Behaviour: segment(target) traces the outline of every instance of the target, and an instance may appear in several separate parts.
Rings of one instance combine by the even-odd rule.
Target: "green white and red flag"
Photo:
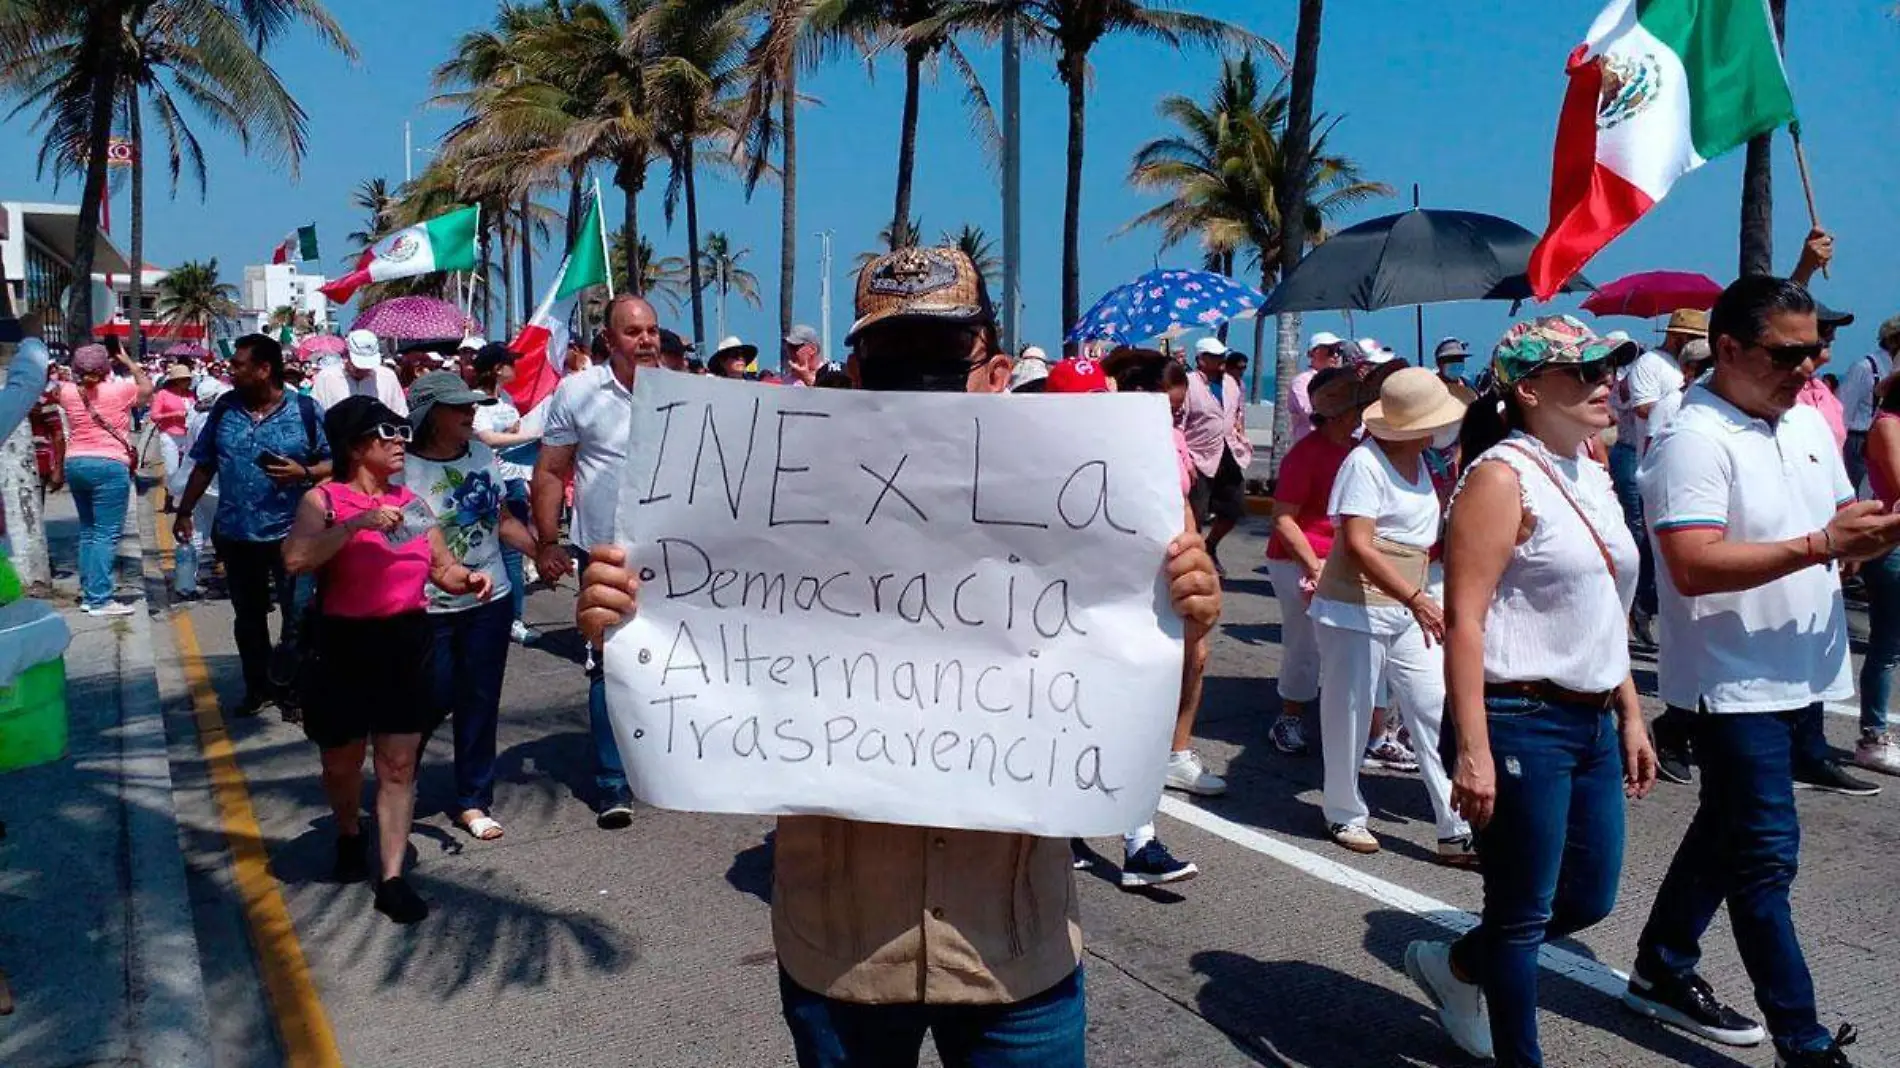
[[[598,183],[589,208],[570,248],[533,317],[507,346],[518,355],[514,379],[507,388],[517,409],[527,414],[554,392],[560,381],[560,357],[565,353],[567,338],[565,300],[589,286],[607,284],[611,293],[604,221],[601,209]]]
[[[316,229],[313,224],[301,227],[287,235],[273,251],[272,264],[294,263],[320,259]]]
[[[1587,262],[1658,203],[1681,176],[1754,137],[1793,121],[1796,112],[1766,0],[1611,0],[1568,61],[1569,86],[1559,123],[1554,158],[1549,226],[1532,255],[1528,274],[1534,296],[1546,301]]]
[[[478,262],[479,205],[456,210],[385,237],[363,253],[353,271],[320,288],[331,301],[346,302],[362,287],[374,283],[447,271],[473,271]]]

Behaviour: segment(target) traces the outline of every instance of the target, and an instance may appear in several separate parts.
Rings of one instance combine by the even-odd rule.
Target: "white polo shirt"
[[[546,446],[575,446],[575,512],[569,540],[583,549],[613,542],[618,493],[630,438],[631,394],[615,377],[610,364],[603,363],[565,377],[547,407],[543,440]]]
[[[1799,405],[1772,424],[1745,414],[1702,384],[1691,387],[1681,408],[1653,444],[1637,475],[1653,533],[1702,528],[1723,531],[1727,541],[1771,543],[1820,530],[1854,495],[1829,428],[1816,410]],[[1658,663],[1661,695],[1668,705],[1693,709],[1702,701],[1715,714],[1784,711],[1852,697],[1847,623],[1837,567],[1811,566],[1751,590],[1694,597],[1681,595],[1659,559],[1660,622]]]

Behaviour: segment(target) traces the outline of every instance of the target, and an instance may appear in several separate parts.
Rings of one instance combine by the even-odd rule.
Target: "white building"
[[[49,327],[48,336],[57,336],[64,312],[66,292],[73,280],[71,272],[79,213],[77,204],[52,204],[0,201],[0,258],[15,309],[41,314]],[[108,234],[100,232],[95,243],[94,271],[114,273],[122,277],[130,269],[126,258]],[[93,305],[95,318],[105,321],[116,308],[116,303],[97,275],[94,281]]]
[[[324,275],[303,273],[294,263],[246,266],[241,301],[246,330],[265,331],[275,310],[288,306],[303,314],[308,314],[316,330],[327,331],[330,323],[328,298],[319,290],[328,280]]]

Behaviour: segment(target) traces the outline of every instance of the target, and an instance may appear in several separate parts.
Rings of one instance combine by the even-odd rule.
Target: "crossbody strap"
[[[130,441],[107,421],[97,409],[83,387],[78,387],[78,393],[84,407],[93,421],[127,451],[128,461],[133,467],[137,468],[137,451]]]
[[[1617,569],[1607,545],[1589,518],[1544,457],[1532,450],[1511,442],[1504,443],[1533,461],[1550,481],[1564,500],[1569,504],[1592,538],[1613,580],[1617,577]]]

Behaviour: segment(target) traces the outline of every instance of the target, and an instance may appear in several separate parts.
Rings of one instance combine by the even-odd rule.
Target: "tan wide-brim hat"
[[[1367,433],[1380,440],[1403,441],[1428,437],[1461,421],[1467,405],[1452,395],[1446,384],[1432,370],[1408,367],[1391,374],[1380,387],[1380,398],[1365,410],[1364,423]]]
[[[1665,335],[1678,334],[1693,338],[1707,337],[1709,330],[1709,314],[1706,310],[1692,309],[1679,309],[1670,316],[1664,331]]]

